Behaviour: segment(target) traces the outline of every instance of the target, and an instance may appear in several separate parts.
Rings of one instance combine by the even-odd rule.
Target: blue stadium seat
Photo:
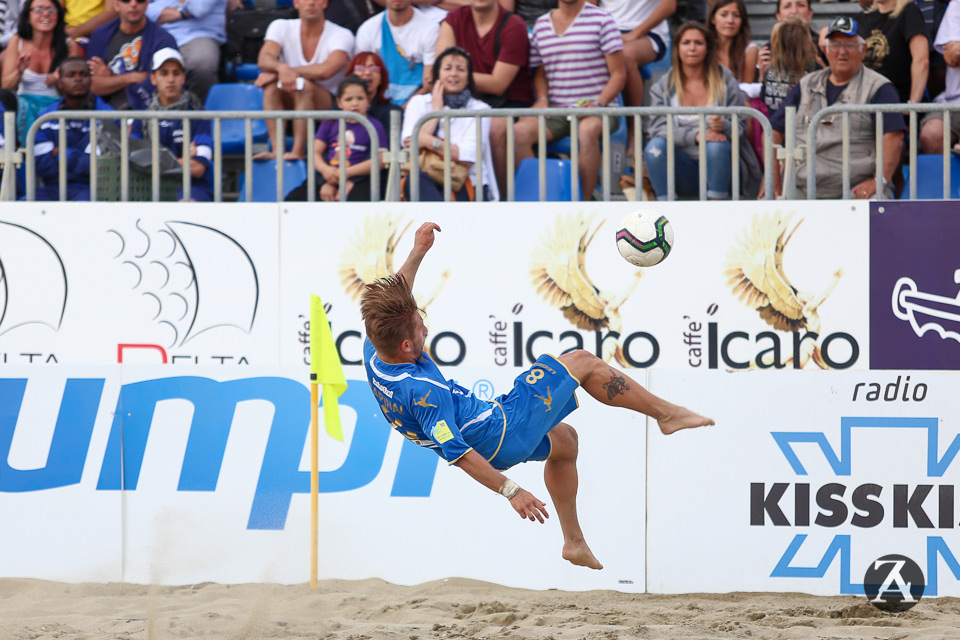
[[[277,202],[276,185],[276,177],[277,169],[276,160],[255,160],[252,167],[253,181],[252,198],[254,202]],[[284,197],[306,180],[307,176],[306,160],[286,160],[283,165],[284,175]],[[241,173],[239,177],[239,202],[246,202],[246,173]]]
[[[936,154],[918,154],[916,171],[917,179],[917,199],[943,199],[943,170],[942,155]],[[960,198],[960,157],[950,154],[951,183],[949,193],[951,199]],[[905,185],[900,199],[909,199],[910,166],[904,165],[903,170]]]
[[[671,53],[672,46],[670,42],[666,42],[667,48],[665,55],[661,60],[644,65],[640,67],[641,76],[645,82],[651,79],[653,72],[658,71],[665,72],[670,69],[672,60]]]
[[[546,201],[571,201],[571,166],[568,160],[550,158],[546,159]],[[534,158],[528,158],[521,162],[515,177],[515,201],[539,201],[539,183],[538,160]],[[582,190],[578,190],[578,200],[582,199]]]
[[[263,109],[263,90],[250,83],[220,83],[211,87],[206,99],[205,110],[236,111],[258,111]],[[245,128],[243,120],[223,120],[221,132],[223,153],[229,155],[242,155],[245,151],[244,143],[245,139]],[[254,144],[267,142],[268,138],[267,124],[262,120],[252,120],[252,140]]]
[[[232,62],[226,62],[226,77],[235,82],[252,82],[258,77],[260,70],[256,63],[243,63],[235,66]]]

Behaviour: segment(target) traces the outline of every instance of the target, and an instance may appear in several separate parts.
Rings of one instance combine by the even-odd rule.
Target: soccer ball
[[[674,236],[672,226],[665,216],[649,210],[637,210],[625,216],[617,227],[616,242],[620,254],[630,263],[639,267],[651,267],[663,261],[671,252],[674,242]]]

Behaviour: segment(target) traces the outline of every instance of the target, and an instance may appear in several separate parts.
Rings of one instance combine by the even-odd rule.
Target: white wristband
[[[508,477],[498,492],[509,500],[513,498],[521,489],[519,485]]]

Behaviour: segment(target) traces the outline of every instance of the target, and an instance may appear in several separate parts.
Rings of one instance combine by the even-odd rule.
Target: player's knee
[[[942,121],[932,120],[923,126],[919,135],[919,140],[922,151],[926,153],[942,153],[942,148],[943,130]]]
[[[575,429],[565,423],[560,423],[550,432],[551,442],[551,450],[550,459],[557,460],[576,460],[579,448],[578,441],[578,435]]]
[[[578,378],[582,383],[585,376],[589,374],[599,360],[594,354],[582,349],[577,349],[561,355],[559,359],[570,371],[572,375]]]
[[[595,117],[582,119],[579,129],[579,136],[581,144],[590,143],[598,143],[599,138],[602,133],[602,119]]]

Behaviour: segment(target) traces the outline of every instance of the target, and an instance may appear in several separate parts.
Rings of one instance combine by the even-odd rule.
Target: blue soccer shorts
[[[505,431],[502,445],[490,463],[499,470],[505,470],[521,462],[546,460],[552,451],[548,432],[579,406],[574,392],[581,384],[559,360],[549,355],[541,355],[528,370],[518,376],[511,391],[497,399],[503,410],[505,421]]]

